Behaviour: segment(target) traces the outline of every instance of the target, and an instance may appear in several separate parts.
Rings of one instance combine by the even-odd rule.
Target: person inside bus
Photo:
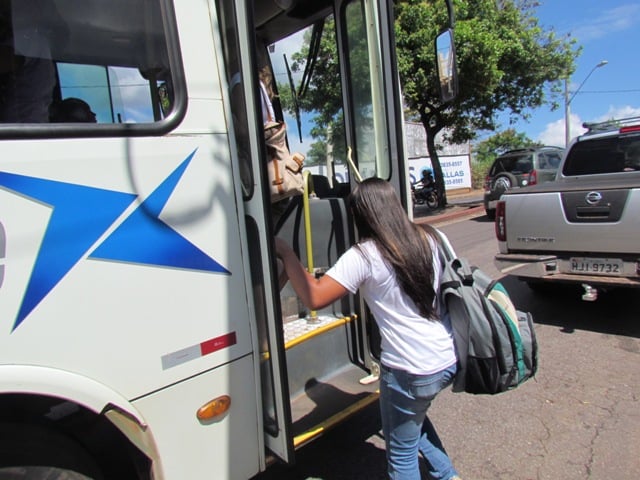
[[[432,478],[448,480],[459,478],[427,414],[430,404],[441,390],[451,384],[455,375],[457,362],[450,324],[440,305],[437,294],[441,269],[437,241],[409,219],[391,185],[383,179],[369,178],[358,184],[350,195],[348,201],[361,241],[346,251],[324,275],[318,278],[308,273],[290,246],[280,238],[275,240],[276,254],[284,264],[286,273],[296,293],[310,310],[321,309],[348,294],[360,291],[379,327],[381,338],[380,408],[390,479],[420,479],[418,452],[426,459]]]
[[[252,183],[251,175],[250,158],[249,154],[245,150],[249,143],[249,132],[247,114],[247,107],[243,90],[242,84],[245,80],[240,70],[240,54],[235,29],[226,29],[227,53],[230,74],[229,83],[230,103],[234,129],[240,157],[240,173],[243,180],[243,185],[248,185]],[[263,108],[262,115],[263,124],[267,122],[269,114],[274,115],[273,108],[270,100],[265,106],[263,97],[266,95],[266,86],[264,89],[261,82],[259,93]],[[270,112],[264,107],[271,108]],[[263,59],[264,55],[259,57]]]
[[[258,74],[262,112],[263,125],[265,126],[277,120],[273,103],[277,96],[274,83],[274,78],[268,55],[263,43],[258,38]],[[278,228],[282,218],[286,213],[292,198],[288,197],[283,199],[277,200],[272,199],[271,204],[271,211],[274,227]],[[274,155],[269,150],[269,145],[267,144],[268,155]],[[305,157],[299,153],[294,153],[294,156],[298,155],[303,158]],[[288,145],[284,147],[288,150]]]
[[[55,123],[97,123],[96,115],[92,110],[88,103],[78,98],[73,97],[69,97],[61,101],[52,103],[49,110],[50,122]]]

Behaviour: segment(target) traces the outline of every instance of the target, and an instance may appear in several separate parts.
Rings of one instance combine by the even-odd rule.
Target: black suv
[[[495,210],[497,202],[505,191],[511,188],[522,187],[554,180],[564,152],[564,148],[549,146],[525,148],[508,151],[495,159],[485,179],[484,207],[488,218],[492,220],[495,218]]]

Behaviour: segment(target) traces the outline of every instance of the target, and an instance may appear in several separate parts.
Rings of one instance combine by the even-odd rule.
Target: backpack
[[[450,317],[458,362],[458,370],[451,389],[455,392],[465,392],[473,394],[497,394],[514,388],[535,375],[538,364],[538,349],[531,313],[516,310],[504,286],[499,282],[492,279],[480,269],[470,265],[466,259],[456,257],[446,237],[436,231],[443,264],[440,289],[441,304]]]

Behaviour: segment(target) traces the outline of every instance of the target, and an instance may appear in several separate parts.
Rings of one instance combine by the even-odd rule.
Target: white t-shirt
[[[369,307],[380,329],[382,350],[381,361],[385,366],[406,371],[410,373],[423,375],[436,373],[454,364],[456,359],[453,341],[448,320],[427,319],[421,316],[415,304],[403,291],[398,284],[394,270],[386,264],[373,241],[366,241],[359,244],[360,248],[353,246],[339,258],[335,265],[325,273],[354,294],[358,289]],[[438,291],[440,274],[437,246],[430,240],[434,256],[434,289]]]
[[[273,106],[268,94],[265,84],[260,80],[259,82],[260,88],[263,116],[263,123],[265,124],[270,121],[275,121],[275,114]]]

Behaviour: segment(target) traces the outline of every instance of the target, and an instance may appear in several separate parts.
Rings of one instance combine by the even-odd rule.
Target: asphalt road
[[[515,390],[495,396],[476,396],[443,391],[429,413],[462,479],[485,480],[573,480],[594,479],[637,480],[640,476],[640,321],[640,295],[632,290],[605,293],[594,303],[581,301],[579,289],[559,288],[545,295],[535,294],[516,279],[501,276],[493,265],[493,257],[497,250],[492,224],[482,215],[469,219],[453,218],[439,225],[449,237],[459,255],[466,257],[495,278],[500,278],[509,291],[517,307],[533,313],[540,350],[540,363],[537,376]],[[386,466],[377,408],[375,404],[296,453],[297,464],[293,467],[275,465],[255,479],[266,480],[321,479],[325,480],[358,479],[383,479]]]

